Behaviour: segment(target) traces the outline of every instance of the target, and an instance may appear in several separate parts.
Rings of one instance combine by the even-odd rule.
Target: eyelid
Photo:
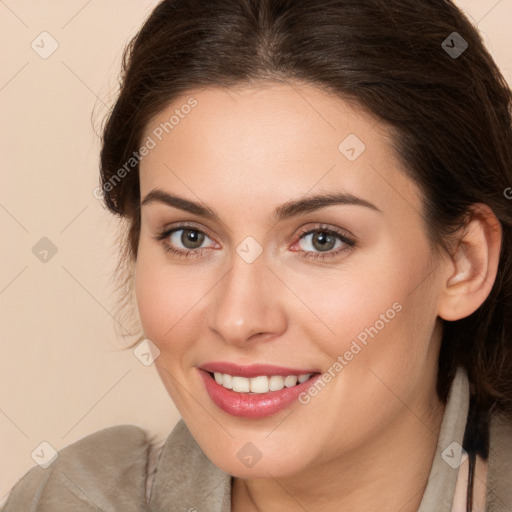
[[[215,238],[207,228],[200,224],[196,223],[192,221],[186,221],[184,222],[180,222],[173,225],[167,225],[159,232],[163,235],[167,233],[168,237],[171,233],[171,232],[175,232],[181,230],[189,229],[196,230],[207,235],[210,239],[216,243],[218,243]]]
[[[310,223],[304,227],[300,228],[296,236],[298,239],[302,236],[309,233],[323,230],[330,231],[345,236],[346,238],[355,240],[356,237],[347,229],[332,226],[322,223]],[[159,232],[162,233],[179,230],[180,229],[192,228],[204,233],[211,239],[215,241],[215,238],[209,230],[209,229],[202,225],[193,221],[183,221],[174,224],[164,226]]]
[[[331,226],[327,224],[321,223],[313,223],[310,225],[300,229],[297,235],[299,239],[305,235],[313,232],[322,231],[331,232],[339,236],[343,237],[347,239],[355,242],[356,238],[349,230],[343,228]]]

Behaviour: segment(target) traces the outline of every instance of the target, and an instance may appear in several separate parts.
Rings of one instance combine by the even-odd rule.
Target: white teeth
[[[287,387],[292,387],[296,385],[297,383],[297,377],[293,375],[289,375],[291,376],[287,376],[284,380],[284,385]]]
[[[221,374],[222,376],[222,384],[225,388],[230,389],[234,388],[233,387],[233,378],[231,375],[227,374]]]
[[[260,376],[253,378],[249,379],[250,383],[250,391],[254,393],[263,393],[268,392],[269,388],[269,378],[266,376]]]
[[[302,374],[298,376],[293,375],[289,375],[285,377],[276,375],[268,376],[260,376],[249,378],[214,372],[214,378],[216,382],[226,388],[238,392],[251,393],[266,393],[270,391],[278,391],[286,387],[293,387],[298,383],[302,383],[308,380],[312,374]]]
[[[269,390],[272,391],[276,391],[280,390],[284,388],[284,378],[281,376],[271,376],[269,380]]]
[[[249,392],[250,390],[250,379],[245,378],[237,376],[233,376],[232,379],[232,387],[233,391],[242,392]]]

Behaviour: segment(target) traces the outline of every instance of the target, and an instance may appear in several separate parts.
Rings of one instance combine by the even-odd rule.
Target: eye
[[[187,257],[191,255],[196,256],[200,256],[208,249],[202,246],[206,240],[214,241],[203,231],[193,226],[182,225],[171,229],[165,230],[161,233],[153,237],[161,243],[166,251],[171,253],[180,257]]]
[[[183,229],[184,228],[173,230],[170,234],[170,240],[173,245],[179,246],[179,243],[183,245],[185,250],[192,250],[200,248],[204,242],[206,238],[209,238],[205,233],[196,229],[189,228]]]
[[[302,257],[316,260],[329,258],[338,256],[356,246],[356,241],[340,230],[321,225],[300,232],[297,244]],[[154,238],[163,245],[164,250],[178,257],[201,257],[217,245],[206,232],[191,225],[180,225],[157,234]],[[208,239],[213,243],[208,246],[202,246]]]
[[[356,242],[344,233],[332,228],[319,226],[301,233],[298,243],[299,248],[303,254],[303,257],[313,259],[324,259],[337,256],[346,251],[356,246]]]

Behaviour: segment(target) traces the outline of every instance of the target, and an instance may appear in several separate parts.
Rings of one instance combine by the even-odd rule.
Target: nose
[[[263,254],[251,263],[245,261],[235,253],[231,267],[210,294],[210,304],[208,312],[208,326],[229,345],[244,346],[249,342],[253,342],[257,339],[267,341],[280,335],[287,329],[287,322],[285,310],[283,286],[266,264]]]

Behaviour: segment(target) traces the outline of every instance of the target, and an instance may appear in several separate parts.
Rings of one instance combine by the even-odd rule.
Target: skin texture
[[[431,250],[421,214],[421,192],[401,170],[385,125],[356,107],[307,84],[262,83],[228,89],[212,88],[190,91],[148,122],[144,139],[192,96],[199,103],[143,158],[140,168],[141,199],[156,188],[207,206],[220,216],[216,221],[153,201],[142,206],[141,232],[135,271],[135,292],[144,333],[161,351],[155,364],[165,386],[198,444],[215,465],[234,476],[231,510],[416,511],[427,482],[444,409],[435,392],[441,326],[439,317],[451,320],[467,316],[483,302],[494,280],[501,233],[495,217],[484,206],[464,234],[467,244],[454,247],[454,258],[436,256]],[[259,419],[236,418],[220,410],[208,397],[196,368],[210,361],[230,361],[241,365],[264,363],[327,372],[363,330],[372,326],[396,303],[402,307],[306,406],[298,403],[270,417]],[[344,191],[369,201],[381,211],[358,205],[334,205],[277,222],[271,216],[278,205],[317,194]],[[305,252],[322,254],[309,235],[300,239],[300,229],[339,229],[357,242],[355,246],[324,260],[307,259]],[[159,233],[188,221],[206,233],[203,255],[180,257],[164,251],[164,241],[180,250],[196,250],[192,242],[184,246],[180,231],[160,242],[154,239]],[[367,148],[352,162],[337,147],[350,134],[355,134]],[[251,264],[240,257],[235,248],[250,235],[264,250]],[[262,458],[252,467],[246,467],[236,454],[249,442],[256,446]],[[328,247],[331,253],[345,245],[340,241]]]

